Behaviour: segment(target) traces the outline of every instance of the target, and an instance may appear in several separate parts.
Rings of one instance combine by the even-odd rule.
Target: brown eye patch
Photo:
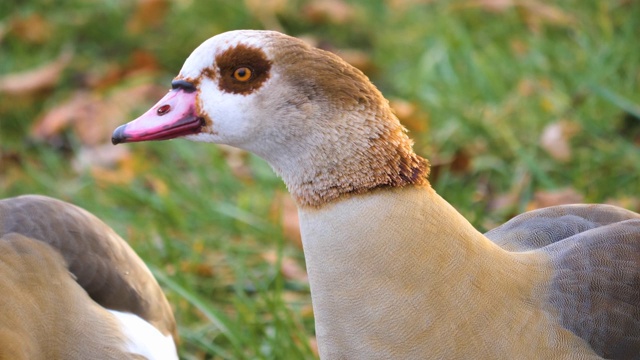
[[[261,49],[242,44],[238,44],[216,56],[215,60],[219,70],[220,75],[218,83],[221,91],[230,93],[247,95],[260,87],[270,76],[271,62],[267,58],[265,53]],[[250,76],[246,79],[238,74],[247,74],[241,69],[245,69],[250,72]]]

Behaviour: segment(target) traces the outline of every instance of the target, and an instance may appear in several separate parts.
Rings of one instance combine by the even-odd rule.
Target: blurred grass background
[[[47,194],[85,207],[116,229],[154,270],[175,309],[181,336],[181,356],[186,359],[299,359],[315,357],[313,321],[301,250],[297,237],[295,212],[283,185],[263,161],[253,156],[208,144],[174,141],[113,147],[108,143],[114,127],[138,116],[158,100],[190,52],[204,40],[220,32],[240,28],[277,29],[336,52],[363,70],[391,101],[416,142],[415,151],[433,161],[432,182],[437,191],[483,231],[524,210],[561,202],[609,202],[640,211],[640,46],[640,3],[632,0],[593,1],[491,0],[436,1],[404,0],[370,1],[314,0],[222,1],[186,0],[91,1],[83,0],[6,1],[0,3],[0,195],[6,197],[29,193]]]

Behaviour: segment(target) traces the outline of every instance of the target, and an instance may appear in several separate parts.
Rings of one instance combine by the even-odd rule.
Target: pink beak
[[[198,133],[204,125],[204,119],[197,114],[196,105],[196,88],[190,83],[183,80],[177,80],[172,83],[173,89],[148,111],[138,118],[126,124],[119,126],[112,134],[112,144],[157,140],[165,140]]]

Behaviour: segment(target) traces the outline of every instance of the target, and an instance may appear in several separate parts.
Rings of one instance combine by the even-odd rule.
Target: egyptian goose
[[[303,41],[276,32],[243,30],[224,33],[207,40],[188,57],[168,94],[141,117],[116,129],[111,140],[116,143],[178,138],[236,146],[262,156],[282,178],[297,203],[314,312],[320,356],[327,359],[412,359],[435,358],[464,359],[549,359],[640,358],[640,214],[604,204],[563,206],[528,212],[483,235],[433,190],[428,181],[429,163],[412,151],[412,142],[382,95],[362,73],[332,54],[306,45]]]
[[[150,271],[129,245],[104,223],[87,211],[65,202],[42,196],[31,195],[0,200],[0,310],[0,359],[14,360],[53,359],[178,359],[175,346],[176,326],[170,305]]]

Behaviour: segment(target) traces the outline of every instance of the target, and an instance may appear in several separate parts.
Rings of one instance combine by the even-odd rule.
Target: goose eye
[[[251,78],[252,74],[252,70],[247,67],[240,67],[235,70],[233,74],[234,79],[235,79],[241,82],[245,82],[249,80]]]

